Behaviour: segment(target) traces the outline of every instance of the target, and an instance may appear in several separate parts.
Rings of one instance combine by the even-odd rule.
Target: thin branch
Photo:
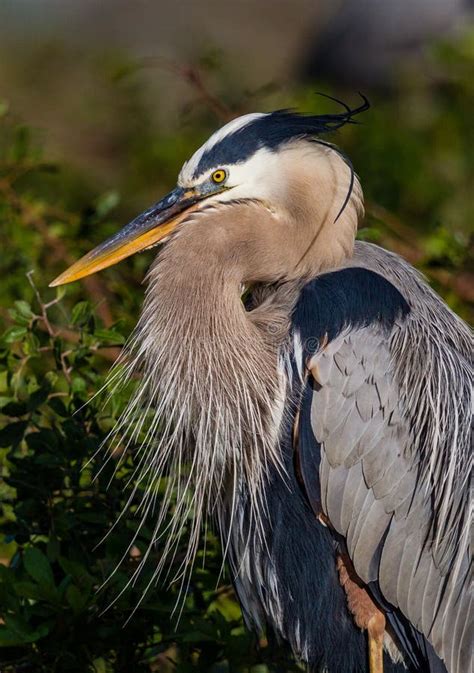
[[[215,115],[220,120],[224,122],[228,122],[240,114],[238,111],[233,110],[209,90],[205,83],[202,75],[198,68],[194,66],[179,63],[165,59],[159,58],[146,58],[140,62],[146,67],[158,67],[168,71],[180,78],[192,87],[197,93],[199,98]]]
[[[425,257],[423,250],[423,242],[420,236],[391,212],[370,200],[366,206],[366,210],[369,215],[384,223],[389,231],[388,236],[391,247],[413,265],[420,265]],[[429,268],[424,270],[429,277],[435,280],[443,287],[456,293],[460,299],[466,302],[474,303],[474,274],[468,271],[457,271],[453,273],[445,269]]]
[[[71,265],[75,260],[62,240],[51,234],[46,220],[42,217],[21,198],[7,179],[1,179],[0,184],[0,190],[11,205],[17,210],[24,225],[34,227],[41,235],[45,244],[53,253],[53,258],[59,259],[66,265]],[[97,313],[106,327],[110,327],[114,321],[108,302],[109,294],[105,286],[98,276],[90,276],[83,279],[86,290],[93,301]],[[59,215],[55,210],[55,217],[60,216],[64,219],[68,219],[65,214]]]
[[[53,338],[57,336],[50,323],[49,318],[47,314],[47,306],[43,302],[38,290],[32,278],[34,271],[30,270],[26,275],[31,286],[34,292],[39,306],[41,311],[41,318],[49,336]]]

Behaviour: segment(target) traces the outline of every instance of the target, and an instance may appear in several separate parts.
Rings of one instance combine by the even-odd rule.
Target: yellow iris
[[[212,179],[214,183],[219,184],[223,182],[226,178],[227,176],[226,171],[222,169],[218,169],[212,173],[211,179]]]

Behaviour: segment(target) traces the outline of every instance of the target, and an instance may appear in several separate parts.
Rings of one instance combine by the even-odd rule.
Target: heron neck
[[[158,257],[149,275],[149,284],[143,314],[151,314],[152,325],[156,320],[155,332],[179,331],[181,337],[175,346],[180,347],[188,338],[195,358],[200,358],[202,348],[213,355],[213,363],[223,365],[234,357],[246,361],[252,355],[261,366],[267,366],[268,375],[275,378],[279,350],[286,336],[291,312],[304,279],[287,282],[277,260],[275,264],[272,254],[270,262],[262,259],[259,239],[250,233],[246,223],[241,221],[233,228],[226,226],[214,229],[213,235],[209,236],[204,218],[200,226],[183,230],[164,249]],[[246,310],[241,298],[244,288],[250,283],[268,289],[259,293],[259,300],[253,301],[250,310]],[[282,276],[283,284],[274,284],[272,275]],[[264,270],[261,276],[254,270],[261,261]]]
[[[195,467],[195,489],[207,492],[203,499],[224,497],[223,484],[232,481],[231,494],[241,481],[245,481],[257,499],[268,461],[278,462],[277,441],[283,405],[283,381],[278,369],[279,348],[286,332],[284,300],[277,305],[267,299],[256,311],[247,312],[240,298],[240,265],[227,251],[225,261],[220,255],[220,242],[213,248],[188,235],[177,235],[160,254],[149,275],[145,304],[137,329],[137,360],[141,369],[141,395],[173,429],[174,442],[179,445],[180,461],[192,460]]]

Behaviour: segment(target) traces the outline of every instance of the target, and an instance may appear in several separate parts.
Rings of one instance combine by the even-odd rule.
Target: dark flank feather
[[[348,611],[345,594],[339,582],[336,565],[337,540],[330,530],[316,519],[297,475],[292,439],[293,419],[290,418],[281,439],[281,446],[288,477],[283,479],[277,470],[271,469],[266,489],[267,515],[265,526],[265,540],[264,544],[254,530],[249,530],[248,502],[244,494],[239,505],[240,515],[245,522],[240,530],[239,538],[232,541],[230,558],[235,574],[235,586],[248,625],[259,630],[266,626],[274,630],[279,637],[289,642],[294,652],[309,664],[309,670],[315,673],[325,670],[329,673],[367,673],[367,636],[356,627]],[[403,664],[396,664],[385,654],[385,673],[407,673]]]

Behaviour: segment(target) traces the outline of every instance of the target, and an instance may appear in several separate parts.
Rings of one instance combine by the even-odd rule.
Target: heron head
[[[320,135],[335,130],[347,123],[353,123],[353,117],[370,106],[364,97],[362,105],[354,109],[344,106],[343,113],[323,115],[306,115],[285,110],[268,113],[253,113],[236,118],[214,133],[181,168],[176,187],[168,194],[103,243],[84,256],[54,280],[51,287],[71,282],[110,266],[135,253],[167,241],[181,223],[185,224],[191,214],[221,204],[256,204],[287,221],[298,221],[297,230],[284,232],[289,239],[296,234],[304,242],[311,243],[311,237],[321,228],[314,210],[319,206],[319,219],[337,221],[347,205],[355,184],[358,189],[355,220],[356,224],[361,208],[360,188],[349,160],[332,145],[320,139]],[[309,223],[305,232],[304,225],[305,221]]]

